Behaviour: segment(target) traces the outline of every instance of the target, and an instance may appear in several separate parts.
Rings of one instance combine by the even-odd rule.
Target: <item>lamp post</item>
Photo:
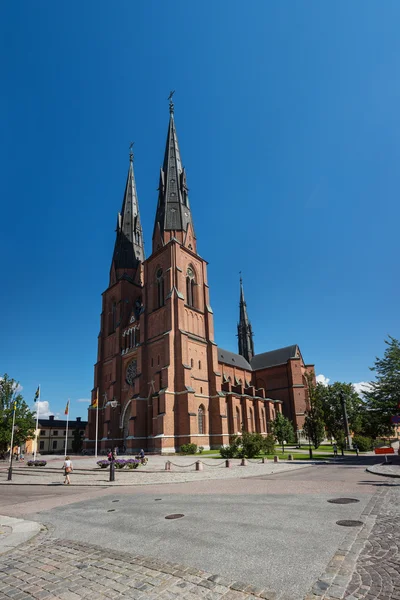
[[[12,480],[12,470],[13,454],[14,436],[14,432],[17,432],[19,428],[17,427],[19,426],[15,426],[15,411],[14,409],[13,419],[12,432],[11,439],[10,460],[7,480],[10,481]]]
[[[346,443],[348,450],[351,450],[352,446],[352,444],[350,432],[349,428],[347,412],[346,405],[346,401],[345,394],[343,390],[342,389],[339,393],[341,404],[342,405],[343,417],[344,428]],[[343,451],[342,454],[343,456]]]
[[[110,482],[114,482],[115,481],[115,477],[114,450],[114,436],[113,434],[112,436],[112,444],[111,453],[110,472],[110,476],[109,480]],[[112,409],[115,409],[117,405],[118,404],[116,400],[113,400],[109,402]],[[109,430],[108,435],[110,435],[111,431],[110,432]],[[111,423],[112,423],[112,419],[111,418]],[[112,429],[112,435],[113,431]]]

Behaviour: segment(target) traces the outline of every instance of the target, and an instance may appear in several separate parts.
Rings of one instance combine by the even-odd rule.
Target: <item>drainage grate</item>
[[[112,500],[113,503],[118,502],[120,501],[118,500]]]
[[[155,501],[160,501],[163,499],[159,498],[156,498]]]
[[[334,498],[336,499],[332,499],[328,500],[328,503],[339,504],[348,504],[360,502],[359,501],[358,499],[350,498]]]
[[[107,512],[115,512],[115,509],[108,509]]]
[[[178,519],[184,517],[184,515],[182,514],[170,514],[172,515],[168,515],[164,518],[167,519]]]
[[[354,520],[340,520],[335,523],[338,525],[346,527],[355,527],[362,526],[364,523],[360,521]]]

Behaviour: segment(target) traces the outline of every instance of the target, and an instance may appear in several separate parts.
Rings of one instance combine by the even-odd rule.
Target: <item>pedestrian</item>
[[[71,460],[69,456],[66,456],[65,460],[63,465],[65,478],[64,481],[64,486],[65,484],[69,484],[71,483],[70,479],[70,475],[73,470],[73,465]]]
[[[358,445],[355,443],[353,443],[353,448],[356,452],[356,455],[359,456],[359,452]]]
[[[332,447],[333,447],[333,451],[334,457],[337,457],[337,445],[335,442]]]
[[[118,448],[119,447],[115,446],[114,451],[114,455],[117,456],[118,454]]]

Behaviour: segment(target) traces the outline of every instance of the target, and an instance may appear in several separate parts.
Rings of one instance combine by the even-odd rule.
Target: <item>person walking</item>
[[[335,442],[332,447],[333,449],[334,458],[335,457],[337,457],[337,445]]]
[[[69,456],[66,456],[65,460],[63,465],[65,478],[64,481],[64,486],[65,484],[69,484],[71,483],[70,478],[70,474],[73,470],[73,467],[72,462]]]

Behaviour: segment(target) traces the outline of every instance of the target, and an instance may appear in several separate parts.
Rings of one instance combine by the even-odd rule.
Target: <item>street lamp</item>
[[[115,479],[115,474],[114,453],[114,437],[112,437],[111,459],[110,466],[110,476],[109,481],[114,483]],[[117,401],[113,399],[110,403],[109,403],[112,409],[115,409],[117,405]],[[111,431],[108,431],[108,435],[110,435]]]
[[[8,476],[7,480],[10,481],[12,480],[12,470],[13,454],[14,436],[14,432],[18,432],[19,428],[17,428],[19,427],[14,425],[15,419],[15,411],[14,409],[14,414],[12,430],[11,442],[10,455],[10,460],[8,472]]]

